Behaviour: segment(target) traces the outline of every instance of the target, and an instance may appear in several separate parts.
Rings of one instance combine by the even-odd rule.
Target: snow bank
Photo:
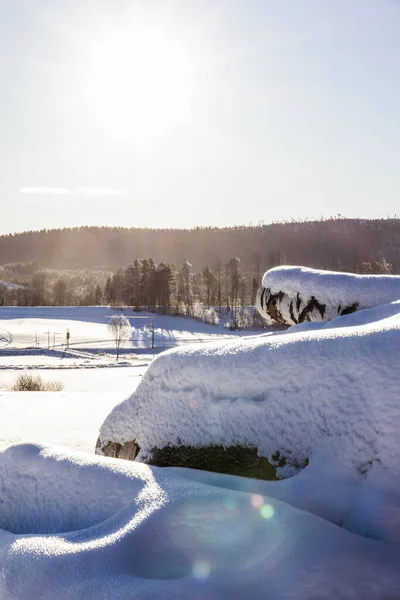
[[[398,442],[400,423],[399,389],[400,385],[400,301],[388,305],[341,317],[329,323],[300,325],[284,333],[172,350],[157,357],[150,366],[134,394],[113,409],[101,428],[99,453],[109,441],[123,444],[134,440],[141,449],[137,460],[151,462],[153,449],[169,446],[210,446],[214,445],[256,447],[259,454],[273,462],[277,452],[288,462],[279,472],[283,478],[294,473],[297,464],[323,464],[326,472],[334,471],[339,464],[357,480],[388,488],[399,501],[400,489],[400,448]],[[400,522],[397,518],[396,535],[400,541]]]
[[[317,270],[304,267],[282,266],[271,269],[264,274],[257,299],[257,308],[264,317],[272,319],[280,323],[291,325],[306,321],[324,321],[362,309],[374,307],[400,299],[400,276],[372,275],[359,275]]]
[[[53,449],[32,445],[13,446],[0,455],[1,500],[0,521],[0,596],[2,600],[78,600],[145,599],[180,600],[263,600],[267,596],[276,600],[324,600],[342,598],[365,600],[386,600],[400,596],[400,549],[392,545],[355,535],[289,503],[269,496],[269,492],[281,487],[281,496],[296,496],[296,478],[282,482],[258,482],[227,476],[177,469],[159,469],[140,464],[77,454],[67,455]]]

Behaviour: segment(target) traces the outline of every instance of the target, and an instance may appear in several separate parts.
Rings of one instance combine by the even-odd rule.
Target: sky
[[[347,217],[384,218],[399,215],[400,167],[400,0],[34,0],[0,0],[0,233],[86,225],[138,227],[165,227],[228,226],[296,219],[316,219],[340,214]]]

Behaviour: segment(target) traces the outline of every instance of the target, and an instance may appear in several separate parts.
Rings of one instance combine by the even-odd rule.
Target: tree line
[[[354,272],[363,261],[370,262],[381,261],[383,257],[392,265],[395,273],[400,273],[400,219],[374,220],[346,219],[339,217],[310,222],[300,221],[221,228],[212,227],[196,228],[190,230],[99,227],[84,227],[68,229],[34,231],[0,236],[0,265],[36,261],[45,269],[115,270],[138,257],[152,257],[157,264],[164,262],[174,265],[182,265],[186,259],[190,260],[194,270],[200,272],[208,263],[214,270],[219,259],[223,265],[233,256],[241,257],[242,271],[252,270],[255,255],[259,257],[261,269],[265,270],[279,264],[297,264],[324,269],[341,270]]]
[[[122,308],[129,307],[136,311],[144,310],[167,314],[191,316],[212,324],[217,324],[221,314],[229,315],[231,327],[259,326],[263,323],[256,311],[248,309],[254,305],[263,272],[260,256],[255,255],[250,269],[244,270],[239,257],[232,257],[227,262],[216,261],[214,266],[206,265],[197,272],[186,259],[179,267],[165,262],[156,263],[152,258],[138,259],[114,271],[60,271],[42,268],[37,262],[14,263],[0,267],[0,306],[10,305],[25,306],[40,306],[109,305]],[[362,261],[355,272],[368,274],[377,273],[391,274],[393,269],[384,257],[381,261]],[[12,286],[1,283],[2,279],[14,282]]]
[[[162,262],[157,264],[152,258],[136,259],[125,267],[121,267],[113,273],[101,273],[102,281],[96,281],[96,272],[92,272],[90,277],[86,274],[86,286],[81,286],[79,295],[74,287],[77,278],[66,277],[61,271],[54,278],[54,272],[42,270],[33,273],[30,279],[21,281],[20,286],[10,288],[0,285],[0,305],[12,304],[24,306],[57,305],[97,305],[106,304],[116,307],[130,307],[135,311],[145,310],[168,314],[191,316],[216,325],[222,312],[229,313],[232,327],[243,326],[258,319],[254,312],[250,314],[247,307],[253,305],[261,276],[259,261],[254,266],[255,272],[242,272],[240,258],[233,257],[224,263],[218,262],[213,270],[208,264],[197,273],[186,259],[180,267]],[[27,265],[23,265],[22,270],[27,271]]]

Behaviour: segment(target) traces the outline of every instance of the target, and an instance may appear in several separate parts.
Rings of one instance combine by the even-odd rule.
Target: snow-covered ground
[[[9,372],[17,370],[50,370],[83,369],[116,368],[147,365],[153,356],[150,349],[149,354],[143,353],[138,354],[132,353],[124,353],[117,363],[114,355],[107,353],[86,353],[78,350],[70,351],[49,351],[35,350],[19,351],[13,352],[9,351],[3,352],[0,349],[0,383],[5,371]]]
[[[102,307],[0,307],[0,316],[0,352],[0,448],[5,448],[7,444],[28,439],[93,452],[100,425],[113,406],[132,393],[154,356],[165,347],[193,342],[197,343],[232,336],[231,332],[188,318],[158,316],[150,313],[136,315],[127,309],[126,314],[135,330],[130,340],[125,344],[123,354],[116,364],[114,346],[106,325],[115,311]],[[57,380],[63,384],[63,391],[55,393],[33,392],[18,393],[10,391],[18,375],[25,371],[40,375],[44,381]],[[70,332],[70,347],[67,351],[63,347],[67,328]],[[151,319],[155,325],[155,349],[151,350],[152,334]]]
[[[94,352],[100,349],[111,351],[115,348],[107,326],[112,315],[119,312],[104,306],[92,307],[0,307],[0,347],[15,348],[39,347],[45,349],[54,347],[62,349],[66,341],[67,329],[70,333],[70,347]],[[154,321],[154,346],[159,349],[167,348],[186,343],[197,343],[234,335],[249,335],[242,332],[231,332],[221,323],[220,327],[207,324],[191,318],[157,315],[153,313],[135,313],[128,308],[124,313],[132,327],[132,334],[129,340],[124,343],[122,350],[131,352],[140,349],[152,348],[153,326]]]
[[[28,344],[46,309],[9,314],[0,324],[12,328],[13,338],[0,355],[0,471],[0,600],[127,600],[133,598],[152,600],[391,600],[400,599],[400,482],[398,434],[399,426],[400,303],[394,303],[346,316],[325,324],[307,323],[282,332],[247,338],[233,338],[170,351],[152,360],[152,354],[137,352],[133,343],[117,369],[109,340],[106,354],[98,356],[88,353],[89,340],[98,335],[85,324],[106,328],[107,316],[93,313],[93,322],[78,309],[55,309],[51,316],[57,326],[77,327],[73,340],[85,328],[77,353],[12,353]],[[99,428],[105,420],[104,434],[119,430],[129,434],[146,431],[158,443],[171,436],[209,442],[222,436],[226,443],[256,441],[267,454],[279,439],[297,458],[309,457],[309,465],[292,477],[270,482],[184,469],[155,467],[93,455]],[[38,369],[43,379],[58,379],[64,382],[63,392],[11,392],[7,390],[21,369]],[[215,328],[182,318],[182,332],[174,319],[160,327],[173,340],[213,339]],[[138,385],[137,394],[113,411]],[[89,364],[108,368],[82,368]],[[37,442],[11,446],[15,442]]]
[[[143,464],[59,451],[35,445],[9,447],[0,457],[1,497],[0,524],[0,597],[4,600],[79,600],[128,600],[134,599],[185,600],[335,600],[339,599],[394,600],[400,596],[400,550],[397,546],[353,534],[313,514],[311,497],[306,511],[274,497],[288,482],[256,482],[234,477],[187,470],[151,468]],[[330,484],[326,478],[320,485]]]
[[[64,388],[62,392],[16,392],[8,391],[18,374],[14,369],[0,371],[0,450],[6,448],[9,444],[28,440],[48,444],[55,444],[71,450],[80,450],[93,454],[100,425],[113,407],[135,389],[149,364],[141,361],[136,367],[97,369],[67,369],[63,370],[45,369],[39,371],[41,377],[46,381],[54,379],[63,382]]]

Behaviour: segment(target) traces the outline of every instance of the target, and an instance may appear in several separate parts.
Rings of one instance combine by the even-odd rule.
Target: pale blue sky
[[[394,0],[37,0],[0,0],[0,233],[32,229],[87,225],[170,227],[245,224],[295,218],[315,218],[340,214],[350,217],[388,217],[400,212],[400,2]]]

